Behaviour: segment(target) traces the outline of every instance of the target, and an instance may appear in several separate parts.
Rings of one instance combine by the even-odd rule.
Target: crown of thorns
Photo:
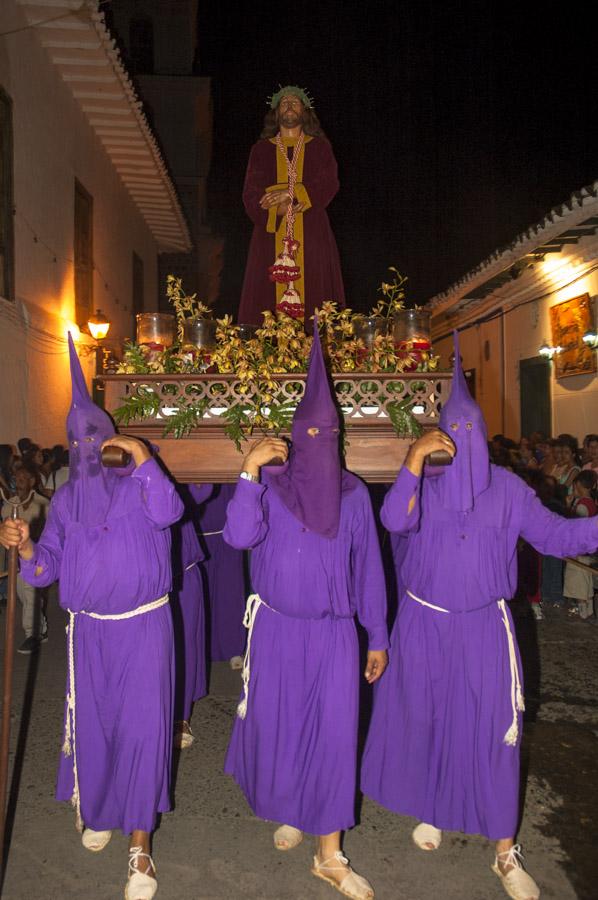
[[[292,85],[287,85],[283,87],[279,85],[280,89],[267,100],[271,109],[275,109],[279,104],[283,97],[290,94],[298,97],[306,108],[313,108],[314,104],[314,100],[309,95],[305,89]]]

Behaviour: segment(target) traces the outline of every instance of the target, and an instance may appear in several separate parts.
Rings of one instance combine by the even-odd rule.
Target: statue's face
[[[294,128],[302,124],[303,121],[304,107],[300,99],[294,95],[290,94],[282,97],[277,109],[277,115],[279,124],[286,128]]]

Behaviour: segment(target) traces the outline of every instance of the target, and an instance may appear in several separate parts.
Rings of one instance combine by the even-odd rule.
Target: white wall
[[[598,271],[590,271],[598,262],[598,241],[593,237],[580,242],[583,259],[567,255],[566,248],[559,256],[557,270],[555,257],[550,260],[555,267],[553,283],[546,288],[546,273],[539,269],[528,274],[525,280],[505,289],[501,298],[507,307],[516,292],[530,296],[532,301],[506,311],[503,317],[477,325],[467,326],[459,334],[464,368],[476,368],[477,396],[487,421],[489,434],[502,433],[516,440],[520,437],[520,409],[519,364],[521,360],[535,357],[544,340],[551,341],[550,307],[586,293],[593,297],[598,296]],[[598,431],[598,375],[579,375],[556,379],[553,365],[551,382],[552,434],[571,433],[581,441],[587,433]],[[444,338],[433,345],[435,352],[441,355],[441,368],[448,368],[448,358],[452,350],[452,338]],[[579,278],[577,273],[585,271],[589,274]],[[504,326],[504,350],[501,332]]]
[[[69,321],[74,320],[73,242],[74,218],[74,183],[76,177],[93,197],[94,308],[100,307],[113,322],[110,337],[117,341],[132,334],[132,251],[144,260],[145,298],[149,310],[157,306],[157,248],[151,233],[123,185],[82,110],[41,45],[34,28],[0,38],[0,84],[13,101],[15,240],[15,303],[0,301],[0,353],[4,378],[0,395],[0,442],[13,442],[25,434],[44,446],[64,440],[64,419],[70,400],[65,336]],[[26,24],[23,13],[13,0],[2,0],[0,7],[0,32]],[[32,231],[40,238],[36,244]]]

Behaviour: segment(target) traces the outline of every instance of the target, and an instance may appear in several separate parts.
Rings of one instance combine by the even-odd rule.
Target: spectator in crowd
[[[518,452],[518,464],[515,470],[529,470],[538,468],[538,462],[532,448],[530,441],[525,438],[522,438],[519,445]]]
[[[541,587],[541,601],[543,605],[562,608],[564,604],[563,591],[563,563],[561,559],[545,554],[542,558]],[[553,476],[545,476],[532,485],[538,497],[544,506],[551,511],[564,516],[567,514],[567,507],[562,497],[560,485]]]
[[[22,626],[25,633],[25,637],[17,652],[28,655],[37,651],[42,643],[48,640],[47,621],[43,610],[44,600],[43,592],[24,581],[19,574],[17,578],[17,595],[22,605]],[[25,463],[15,473],[16,492],[11,500],[19,499],[22,504],[19,509],[19,518],[27,522],[33,539],[38,539],[44,527],[48,502],[46,498],[35,492],[31,498],[27,499],[35,487],[38,473],[29,465]],[[2,507],[2,519],[11,518],[12,506],[7,501]]]
[[[47,448],[42,451],[42,463],[38,468],[39,490],[47,499],[51,499],[56,489],[55,478],[54,458],[52,451]]]
[[[590,470],[598,475],[598,434],[590,434],[585,437],[584,443],[587,457],[582,467],[583,470]]]
[[[555,452],[558,448],[560,455],[556,454],[557,462],[551,474],[557,479],[558,483],[562,485],[566,490],[567,498],[571,495],[573,481],[580,470],[577,463],[576,454],[577,450],[576,441],[569,435],[560,435],[555,446]]]
[[[589,569],[594,558],[585,555],[576,557],[576,561],[567,561],[565,565],[565,572],[563,594],[570,604],[569,611],[572,615],[579,615],[583,619],[587,619],[593,615],[594,611],[593,603],[594,595],[594,576]],[[590,517],[598,514],[598,508],[596,491],[598,478],[592,470],[585,470],[578,473],[574,480],[573,485],[571,508],[573,515],[577,517]]]
[[[13,448],[8,444],[2,444],[0,447],[0,488],[6,493],[14,491],[14,480],[12,466],[14,455]]]
[[[22,457],[26,453],[33,444],[32,440],[27,437],[23,437],[17,440],[17,445],[19,453]]]
[[[553,471],[557,463],[556,450],[557,441],[551,439],[546,441],[542,448],[543,452],[542,458],[540,464],[540,469],[545,476],[552,476]]]

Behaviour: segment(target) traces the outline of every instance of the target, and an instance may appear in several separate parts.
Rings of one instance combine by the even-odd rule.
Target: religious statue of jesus
[[[281,311],[309,322],[316,308],[326,300],[334,300],[341,306],[346,305],[338,251],[326,210],[339,188],[336,162],[329,142],[322,130],[311,99],[304,90],[295,86],[285,86],[272,96],[260,140],[251,149],[243,191],[244,207],[254,224],[237,320],[245,323],[262,324],[262,311]]]

